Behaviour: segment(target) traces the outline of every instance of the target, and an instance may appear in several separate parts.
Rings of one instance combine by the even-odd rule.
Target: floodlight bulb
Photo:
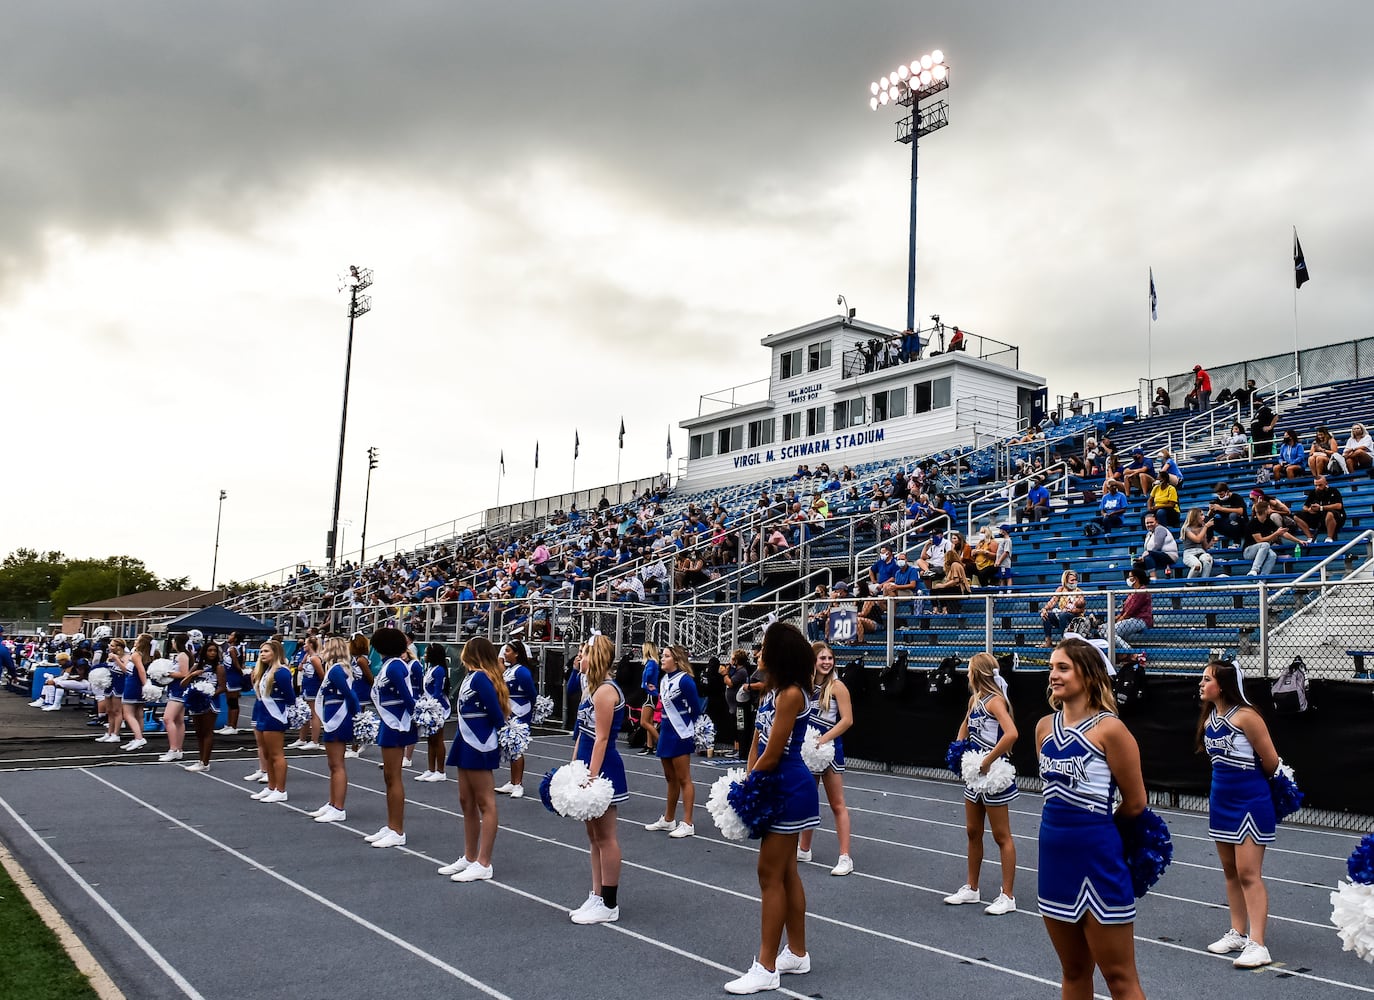
[[[933,80],[933,75],[931,71],[927,70],[923,70],[920,76],[920,81],[923,86],[929,86]]]
[[[872,95],[876,96],[880,90],[878,82],[875,81],[870,84],[870,91]]]
[[[941,64],[944,60],[944,56],[942,51],[936,48],[929,56],[934,64]]]
[[[910,74],[908,67],[904,65],[899,67],[897,74],[901,80],[906,80]]]
[[[947,67],[942,64],[936,64],[931,72],[931,73],[935,81],[944,81],[948,75]]]
[[[922,56],[920,61],[923,69],[930,69],[934,63],[931,55],[927,54]]]
[[[889,77],[885,76],[880,79],[879,84],[881,90],[886,90],[890,87],[890,82]]]
[[[876,97],[872,97],[870,100],[870,109],[876,111],[879,105],[879,99]]]
[[[880,104],[885,105],[889,102],[889,91],[884,91],[880,93],[877,99]]]

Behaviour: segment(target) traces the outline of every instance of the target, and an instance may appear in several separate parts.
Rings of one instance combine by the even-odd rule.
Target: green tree
[[[122,595],[159,589],[157,579],[138,558],[124,556],[113,556],[102,559],[72,560],[67,563],[60,582],[51,594],[56,614],[63,614],[70,608]]]
[[[66,557],[59,551],[40,553],[35,549],[20,548],[9,554],[0,563],[0,601],[27,602],[48,601],[60,582],[66,567]]]
[[[189,576],[183,576],[174,578],[164,578],[159,585],[158,589],[170,591],[190,590]]]

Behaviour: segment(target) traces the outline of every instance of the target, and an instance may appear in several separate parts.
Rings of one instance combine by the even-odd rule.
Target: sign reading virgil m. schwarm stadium
[[[702,397],[698,415],[680,422],[689,433],[689,449],[682,480],[692,488],[773,478],[785,471],[776,466],[827,463],[833,471],[873,461],[923,457],[948,447],[978,443],[978,437],[1009,433],[1029,411],[1032,397],[1046,385],[1042,378],[1009,367],[1018,352],[996,342],[996,354],[976,348],[900,361],[881,345],[900,340],[899,332],[837,316],[763,338],[761,344],[771,350],[767,397],[744,403],[734,401],[744,392],[757,392],[758,382]],[[748,475],[755,468],[764,476]]]

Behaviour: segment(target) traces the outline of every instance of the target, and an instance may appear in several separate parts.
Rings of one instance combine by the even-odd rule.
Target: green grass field
[[[0,866],[0,948],[4,949],[0,963],[0,997],[28,1000],[93,1000],[97,996],[86,977],[77,970],[51,930],[40,919],[4,869]]]

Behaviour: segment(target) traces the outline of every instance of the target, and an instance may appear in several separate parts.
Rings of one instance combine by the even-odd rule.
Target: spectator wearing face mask
[[[950,545],[942,530],[936,529],[923,547],[917,562],[918,573],[921,579],[927,583],[942,578],[945,574],[945,558],[950,550]]]
[[[895,597],[913,597],[919,589],[920,579],[917,569],[909,563],[907,552],[902,552],[897,554],[895,561],[897,568],[891,580],[884,584],[881,591],[884,596]]]
[[[895,576],[898,568],[891,546],[883,545],[880,549],[879,557],[869,568],[869,582],[871,587],[882,592]]]

